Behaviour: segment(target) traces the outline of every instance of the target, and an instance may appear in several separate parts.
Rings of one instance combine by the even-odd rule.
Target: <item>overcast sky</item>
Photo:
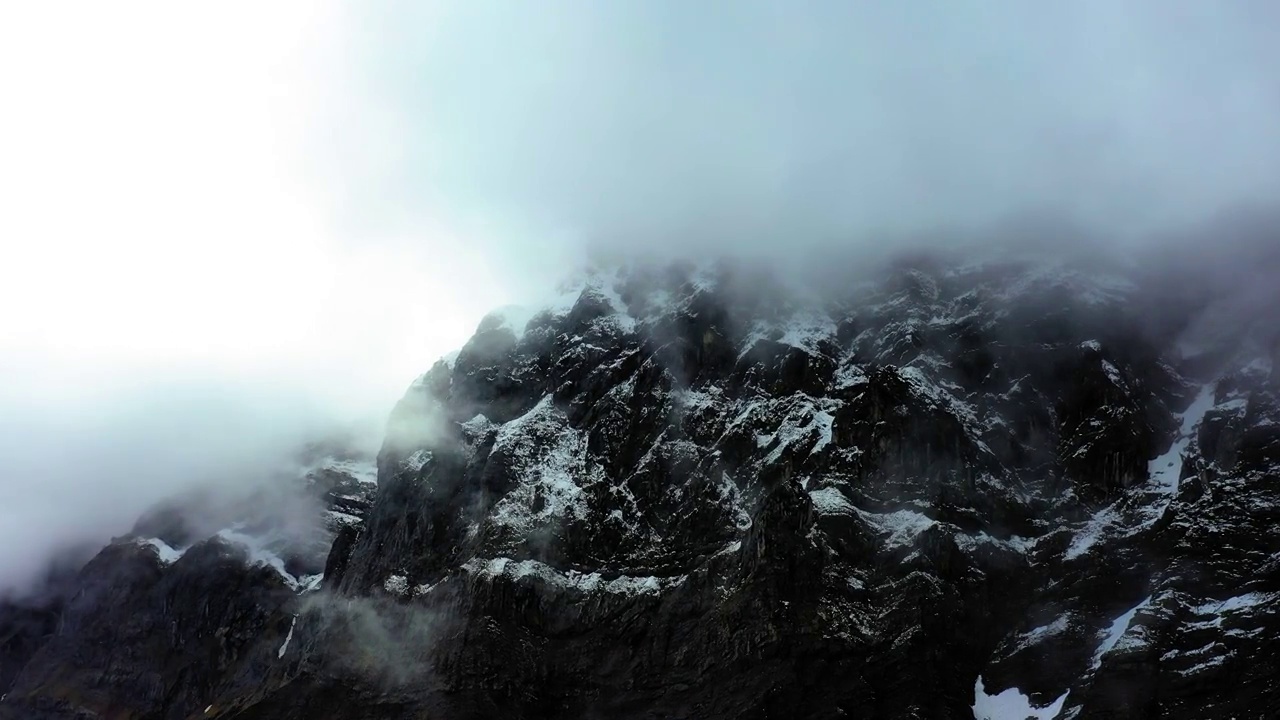
[[[0,6],[0,428],[0,585],[17,581],[55,539],[122,530],[147,503],[195,479],[233,476],[329,418],[377,417],[432,359],[460,345],[490,307],[534,296],[580,254],[584,243],[746,252],[873,242],[879,231],[980,224],[1017,210],[1052,208],[1126,237],[1203,216],[1228,203],[1280,197],[1280,14],[1271,2],[836,2],[504,0],[218,2],[48,2]]]
[[[1280,129],[1273,119],[1280,102],[1280,12],[1267,2],[944,2],[597,2],[554,0],[539,3],[471,2],[402,4],[369,9],[357,48],[369,87],[407,128],[381,197],[404,208],[439,207],[510,227],[511,237],[537,229],[657,242],[672,235],[723,246],[735,236],[769,244],[821,237],[822,243],[878,228],[980,222],[1013,208],[1046,204],[1130,231],[1185,220],[1227,201],[1274,197],[1280,182]]]

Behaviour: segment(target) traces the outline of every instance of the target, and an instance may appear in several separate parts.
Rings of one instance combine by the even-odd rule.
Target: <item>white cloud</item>
[[[0,315],[0,408],[6,437],[0,445],[0,587],[36,570],[44,552],[64,541],[121,532],[150,503],[193,482],[247,482],[303,434],[340,419],[380,417],[419,371],[466,339],[485,309],[503,299],[485,260],[461,238],[427,216],[361,228],[347,222],[346,187],[375,176],[397,139],[348,71],[349,18],[344,5],[326,0],[196,3],[127,0],[120,2],[5,3],[0,9]]]
[[[847,245],[889,226],[901,231],[979,223],[1030,206],[1064,210],[1115,230],[1181,223],[1234,201],[1280,196],[1280,103],[1270,69],[1280,64],[1269,5],[1087,1],[1058,6],[1022,2],[894,4],[646,1],[513,3],[502,0],[216,2],[50,0],[0,4],[0,410],[12,437],[0,446],[0,489],[8,500],[0,527],[0,585],[31,552],[31,537],[74,537],[84,527],[116,529],[173,485],[272,454],[303,428],[334,417],[379,415],[434,358],[461,345],[485,311],[539,290],[589,243],[666,250],[761,251],[799,257],[816,246]],[[193,459],[174,456],[173,427],[192,429]]]

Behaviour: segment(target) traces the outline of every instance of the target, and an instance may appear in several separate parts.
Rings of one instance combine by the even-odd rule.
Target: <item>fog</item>
[[[973,237],[1032,212],[1084,227],[1103,246],[1163,251],[1148,238],[1170,236],[1226,207],[1280,198],[1280,84],[1280,11],[1265,2],[1076,2],[1053,8],[1033,3],[621,2],[442,0],[427,3],[315,0],[194,6],[130,0],[117,3],[16,3],[0,9],[0,385],[0,588],[25,583],[55,547],[124,531],[147,505],[200,482],[240,487],[307,437],[339,422],[380,427],[392,402],[435,358],[461,345],[488,308],[537,296],[592,247],[664,255],[703,253],[789,258],[868,253],[918,237]]]
[[[1280,186],[1280,131],[1270,119],[1280,101],[1276,80],[1278,11],[1265,3],[1127,2],[1087,1],[1050,8],[1030,3],[664,2],[583,3],[568,1],[517,5],[499,2],[431,3],[410,20],[402,6],[375,11],[360,51],[377,79],[377,93],[415,127],[382,195],[412,209],[428,196],[432,204],[535,239],[539,232],[615,242],[734,250],[873,242],[882,231],[978,225],[1006,213],[1046,207],[1127,236],[1196,219],[1224,204],[1273,197]]]
[[[331,141],[343,121],[337,108],[357,101],[358,84],[344,74],[344,7],[335,3],[301,1],[270,4],[235,2],[201,7],[159,2],[17,4],[0,9],[0,236],[0,514],[0,589],[25,583],[55,548],[125,532],[144,509],[163,498],[209,482],[234,494],[269,475],[303,440],[352,423],[378,430],[393,401],[433,359],[464,341],[484,310],[503,294],[476,251],[434,223],[382,224],[376,232],[344,227],[340,209],[344,175],[341,147],[362,147],[355,132],[349,145]]]

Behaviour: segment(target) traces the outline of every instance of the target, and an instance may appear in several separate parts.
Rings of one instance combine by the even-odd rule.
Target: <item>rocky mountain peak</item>
[[[264,547],[283,561],[256,566],[221,529],[168,564],[165,556],[235,515],[240,528],[280,526],[237,507],[203,514],[199,531],[161,508],[140,521],[135,540],[114,543],[80,573],[104,579],[61,611],[81,629],[46,641],[15,678],[0,717],[64,717],[121,710],[154,717],[290,718],[509,717],[1063,717],[1230,717],[1280,702],[1268,680],[1279,619],[1280,406],[1274,381],[1275,344],[1255,325],[1218,333],[1210,350],[1187,349],[1185,334],[1217,300],[1150,313],[1167,277],[1075,262],[1013,259],[967,262],[926,254],[833,279],[830,272],[799,283],[746,263],[637,264],[594,268],[544,308],[504,309],[484,318],[470,342],[414,382],[392,414],[376,465],[377,495],[353,459],[330,459],[303,474],[325,514],[327,533],[302,546],[276,535]],[[120,680],[82,648],[111,639],[139,649],[131,680]],[[130,633],[103,623],[134,596],[153,598]],[[181,651],[163,667],[149,664],[163,632]],[[207,601],[190,617],[187,597],[197,590],[226,603],[215,618]]]

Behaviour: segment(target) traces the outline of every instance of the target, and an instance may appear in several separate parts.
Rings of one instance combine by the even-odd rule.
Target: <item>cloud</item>
[[[529,4],[437,1],[414,10],[398,2],[361,6],[368,32],[355,54],[376,81],[368,90],[412,129],[376,193],[407,208],[428,208],[507,236],[496,244],[522,263],[549,251],[544,241],[566,236],[596,242],[740,252],[875,242],[884,232],[983,224],[1010,212],[1046,208],[1104,226],[1111,234],[1131,234],[1197,219],[1227,204],[1274,197],[1280,188],[1280,130],[1270,120],[1280,108],[1280,91],[1269,71],[1280,59],[1273,33],[1276,11],[1258,3],[1215,4],[1088,1],[1055,7],[1024,3],[914,3],[628,2],[585,4],[568,0]]]
[[[0,8],[0,207],[0,412],[6,431],[0,463],[6,515],[0,553],[0,586],[65,540],[117,531],[157,498],[208,478],[249,474],[306,432],[336,418],[381,417],[412,378],[466,339],[486,310],[542,291],[589,247],[667,254],[716,253],[786,257],[877,248],[920,233],[962,234],[1026,210],[1062,215],[1118,238],[1181,226],[1226,205],[1280,196],[1280,92],[1269,70],[1280,64],[1276,9],[1265,3],[1081,1],[1058,7],[1024,3],[775,3],[753,0],[508,3],[500,0],[224,2],[206,6],[127,0],[120,2],[15,3]]]
[[[126,531],[141,511],[162,498],[208,482],[234,493],[261,479],[308,434],[324,433],[337,423],[367,422],[377,426],[413,377],[465,339],[488,307],[503,299],[483,260],[447,229],[419,219],[412,226],[383,223],[373,232],[343,224],[341,150],[332,139],[358,89],[343,75],[346,7],[333,1],[228,2],[206,6],[130,0],[107,5],[86,1],[0,7],[0,158],[0,435],[0,589],[21,584],[58,548]]]

